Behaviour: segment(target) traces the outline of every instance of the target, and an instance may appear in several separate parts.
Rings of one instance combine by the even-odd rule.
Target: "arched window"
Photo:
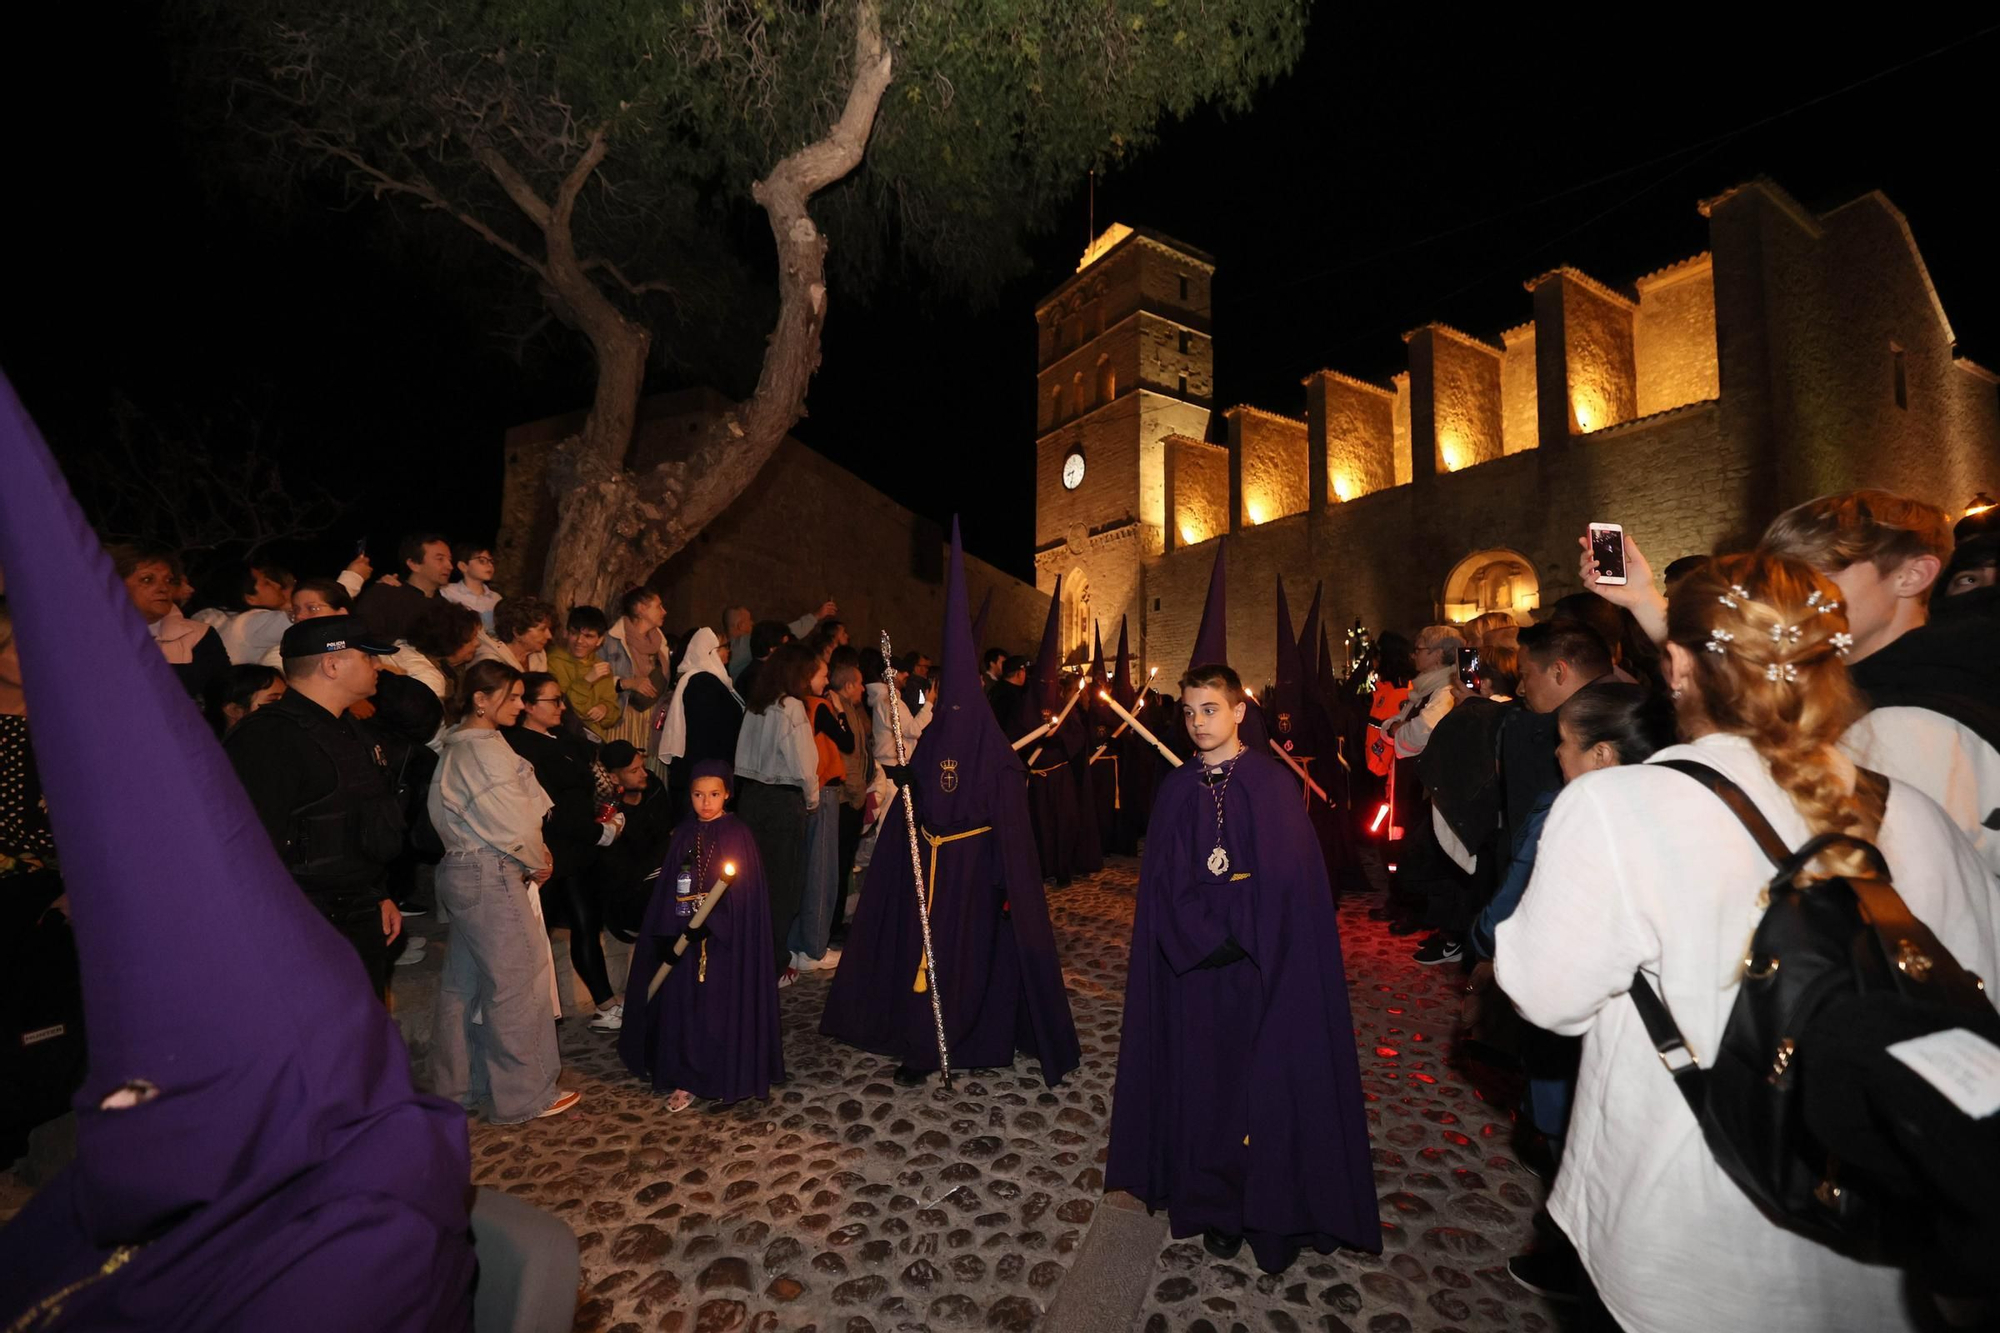
[[[1089,615],[1090,593],[1087,573],[1079,566],[1073,568],[1064,578],[1062,591],[1061,646],[1065,663],[1088,659],[1090,648],[1090,626]]]
[[[1111,364],[1108,356],[1101,356],[1098,361],[1096,370],[1097,376],[1097,402],[1102,403],[1110,402],[1116,395],[1116,373]]]

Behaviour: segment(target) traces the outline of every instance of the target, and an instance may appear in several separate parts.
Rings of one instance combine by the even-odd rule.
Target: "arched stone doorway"
[[[1539,605],[1539,584],[1531,562],[1517,552],[1501,547],[1474,552],[1455,565],[1446,581],[1443,600],[1444,619],[1457,624],[1489,611],[1505,611],[1524,624]]]

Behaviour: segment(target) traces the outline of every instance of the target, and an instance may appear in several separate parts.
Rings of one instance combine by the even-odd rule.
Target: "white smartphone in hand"
[[[1597,582],[1609,585],[1623,585],[1627,583],[1623,532],[1622,525],[1592,522],[1588,526],[1588,537],[1592,558],[1597,568]]]

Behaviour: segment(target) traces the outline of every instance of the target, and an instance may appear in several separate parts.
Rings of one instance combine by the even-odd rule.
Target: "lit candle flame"
[[[725,862],[723,869],[724,877],[732,877],[736,874],[737,869],[733,862]]]

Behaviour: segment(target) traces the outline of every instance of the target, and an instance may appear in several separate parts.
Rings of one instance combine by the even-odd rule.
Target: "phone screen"
[[[1600,579],[1614,579],[1621,582],[1626,578],[1623,535],[1622,530],[1616,527],[1607,528],[1593,527],[1590,535],[1592,554]]]
[[[1468,689],[1476,687],[1481,658],[1477,650],[1469,648],[1460,655],[1459,661],[1460,677]]]

